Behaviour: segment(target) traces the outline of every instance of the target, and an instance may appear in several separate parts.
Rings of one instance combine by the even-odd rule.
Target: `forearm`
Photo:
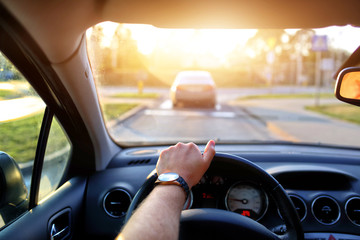
[[[181,187],[174,185],[161,185],[154,188],[154,189],[135,212],[118,237],[117,240],[148,239],[163,239],[165,240],[178,239],[179,231],[179,222],[180,216],[185,200],[185,192]]]
[[[171,240],[178,239],[179,234],[180,218],[181,211],[185,202],[185,198],[186,194],[183,188],[176,185],[164,185],[162,184],[155,187],[154,189],[135,212],[118,237],[117,240],[142,240],[146,239],[155,240]],[[190,189],[197,184],[205,172],[208,168],[215,153],[215,142],[211,140],[206,146],[203,155],[194,143],[183,144],[179,143],[161,152],[157,163],[156,170],[158,175],[169,173],[174,173],[182,177]]]

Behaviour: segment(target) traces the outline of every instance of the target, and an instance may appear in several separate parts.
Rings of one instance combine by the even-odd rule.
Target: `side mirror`
[[[5,224],[10,222],[20,215],[27,211],[28,207],[28,192],[21,171],[18,166],[16,162],[9,155],[5,153],[0,151],[0,228]]]
[[[341,71],[338,76],[335,89],[335,94],[337,98],[341,101],[358,106],[360,106],[360,68],[356,67],[351,67],[353,68],[347,68]]]

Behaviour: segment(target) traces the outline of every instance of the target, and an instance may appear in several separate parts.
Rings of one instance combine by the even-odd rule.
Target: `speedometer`
[[[268,200],[267,196],[263,190],[255,184],[244,182],[238,182],[231,186],[226,195],[225,202],[227,209],[245,216],[257,221],[263,217],[268,207]]]

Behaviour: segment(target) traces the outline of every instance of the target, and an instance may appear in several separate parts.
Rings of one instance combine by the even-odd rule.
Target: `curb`
[[[144,110],[146,107],[145,105],[141,104],[138,106],[137,106],[123,114],[116,119],[115,120],[111,120],[107,125],[108,128],[111,128],[129,118],[133,116],[139,112],[140,111]]]

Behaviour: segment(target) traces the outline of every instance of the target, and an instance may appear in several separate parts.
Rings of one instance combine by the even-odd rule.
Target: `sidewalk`
[[[45,106],[46,106],[41,99],[42,98],[36,97],[25,97],[23,98],[14,99],[8,100],[4,100],[0,101],[0,123],[25,117],[44,110]]]

